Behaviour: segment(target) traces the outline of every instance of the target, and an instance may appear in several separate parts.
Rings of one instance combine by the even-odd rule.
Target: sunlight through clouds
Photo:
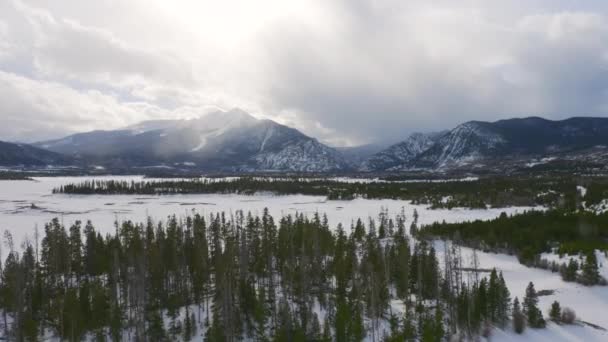
[[[1,139],[32,141],[78,131],[84,127],[111,129],[142,120],[198,115],[196,107],[242,108],[256,116],[270,118],[288,124],[333,145],[399,141],[413,131],[439,131],[465,120],[485,120],[536,115],[554,119],[580,115],[605,116],[608,102],[605,96],[608,84],[608,38],[606,4],[592,1],[577,5],[562,1],[538,1],[522,3],[469,1],[439,1],[432,4],[422,1],[247,1],[233,0],[222,2],[185,0],[171,1],[102,1],[90,2],[27,0],[8,0],[0,3],[0,67],[4,81],[0,97],[1,122],[15,122],[23,111],[43,122],[53,120],[53,125],[26,122],[17,134],[0,127]],[[81,113],[80,102],[93,103],[104,110]],[[34,89],[41,92],[35,96],[47,99],[34,105],[28,99]],[[65,89],[64,98],[55,102],[55,89]],[[22,79],[19,87],[6,79]]]

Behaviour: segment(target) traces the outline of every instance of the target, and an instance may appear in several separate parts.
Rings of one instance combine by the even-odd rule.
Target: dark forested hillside
[[[33,166],[62,165],[69,165],[74,162],[73,158],[68,157],[63,155],[38,148],[25,144],[19,144],[4,142],[0,141],[0,166]]]

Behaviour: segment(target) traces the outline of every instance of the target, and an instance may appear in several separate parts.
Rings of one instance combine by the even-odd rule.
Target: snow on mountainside
[[[343,170],[349,167],[339,153],[296,130],[269,120],[260,120],[239,109],[234,109],[226,112],[221,111],[210,113],[199,118],[188,120],[165,120],[147,121],[115,131],[96,131],[77,134],[61,139],[38,143],[37,146],[56,152],[78,156],[97,164],[118,167],[161,165],[169,166],[178,165],[187,165],[193,168],[216,171],[227,170],[242,170],[255,171],[259,170],[321,172]]]
[[[456,165],[473,161],[495,152],[499,146],[505,143],[505,139],[500,135],[492,131],[485,123],[475,122],[469,122],[458,126],[437,140],[433,146],[422,153],[415,158],[415,166],[426,167],[440,168],[455,164]]]
[[[367,144],[355,146],[350,146],[334,147],[347,161],[354,169],[358,169],[367,159],[393,145],[394,144],[380,143],[375,143],[371,144]]]
[[[385,170],[397,170],[402,168],[419,155],[431,147],[444,133],[432,133],[428,134],[418,133],[414,133],[405,140],[389,147],[385,150],[375,154],[361,164],[360,170],[364,171]]]
[[[553,169],[584,170],[608,170],[608,118],[594,118],[584,117],[555,121],[535,117],[487,122],[473,121],[462,124],[449,131],[429,134],[416,133],[399,143],[382,150],[375,146],[333,149],[298,131],[270,120],[259,120],[238,108],[225,112],[221,111],[210,113],[197,119],[147,121],[118,130],[81,133],[61,139],[37,143],[36,147],[78,158],[86,163],[119,168],[159,166],[166,167],[182,166],[207,171],[292,171],[325,172],[356,170],[368,172],[390,172],[415,170],[462,171],[482,170],[499,172],[523,170],[529,171]]]
[[[504,163],[508,161],[513,168],[528,168],[538,160],[546,160],[555,165],[586,165],[585,168],[603,164],[608,157],[604,147],[608,145],[608,119],[584,117],[555,121],[534,117],[529,118],[502,120],[494,122],[471,121],[460,125],[450,131],[422,144],[415,145],[418,140],[411,137],[403,142],[377,154],[364,163],[361,169],[365,171],[381,171],[425,169],[430,170],[442,170],[497,167],[497,162]],[[424,148],[409,148],[413,145],[415,147],[423,146]]]
[[[276,152],[261,153],[254,157],[256,169],[267,170],[279,170],[300,171],[313,172],[333,170],[343,170],[346,166],[346,162],[338,152],[324,145],[313,139],[309,139],[290,144]],[[262,145],[262,152],[264,145]]]

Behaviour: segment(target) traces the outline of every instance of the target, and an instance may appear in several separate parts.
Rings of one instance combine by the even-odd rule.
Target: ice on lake
[[[532,209],[528,207],[471,210],[462,208],[431,210],[425,205],[414,205],[407,201],[385,199],[379,200],[356,199],[349,201],[329,201],[323,196],[261,194],[251,195],[213,194],[171,195],[154,196],[146,195],[80,195],[52,194],[52,189],[64,184],[84,181],[90,179],[139,181],[143,180],[143,176],[102,176],[98,177],[48,177],[36,178],[32,181],[0,181],[0,231],[8,230],[13,234],[16,242],[20,242],[25,235],[31,237],[35,226],[42,229],[47,222],[56,217],[68,226],[78,219],[84,222],[91,220],[98,231],[114,232],[114,222],[128,220],[136,222],[145,222],[149,216],[155,221],[164,220],[168,216],[174,214],[179,217],[199,213],[203,215],[220,212],[232,213],[238,210],[259,214],[267,207],[272,215],[277,219],[284,215],[299,213],[312,216],[315,212],[327,214],[329,223],[332,228],[341,222],[347,230],[353,221],[360,218],[366,221],[369,217],[376,218],[384,207],[391,217],[403,211],[410,222],[414,209],[418,210],[420,223],[425,224],[437,221],[455,222],[477,219],[491,219],[497,217],[501,212],[514,213]]]

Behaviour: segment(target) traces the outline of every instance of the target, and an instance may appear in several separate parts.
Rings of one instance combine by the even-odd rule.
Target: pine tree
[[[582,272],[581,279],[583,284],[589,286],[598,284],[600,280],[599,269],[596,256],[594,250],[587,253],[585,261],[582,267]]]
[[[577,281],[576,280],[578,268],[578,264],[574,258],[571,258],[568,263],[567,266],[561,268],[560,271],[563,280],[569,282]]]
[[[332,340],[331,324],[327,315],[326,317],[323,326],[323,332],[320,341],[325,342],[331,342]]]
[[[552,304],[549,314],[550,319],[555,322],[558,323],[561,321],[561,308],[559,302],[555,301]]]
[[[514,330],[517,334],[521,334],[525,330],[526,324],[526,318],[523,312],[522,312],[520,304],[518,299],[517,296],[514,300],[513,305],[513,313],[512,311],[513,325]]]
[[[403,325],[403,340],[406,341],[415,341],[417,336],[416,332],[416,328],[412,311],[409,307],[406,307],[406,311],[404,316]]]
[[[498,288],[496,308],[496,321],[500,326],[504,326],[507,322],[509,318],[510,312],[511,306],[510,308],[511,302],[510,293],[503,276],[502,272],[500,272],[498,282]]]
[[[527,318],[528,325],[533,328],[545,328],[545,323],[542,312],[538,307],[538,299],[534,285],[531,281],[526,290],[526,295],[524,299],[523,306],[523,311]]]

